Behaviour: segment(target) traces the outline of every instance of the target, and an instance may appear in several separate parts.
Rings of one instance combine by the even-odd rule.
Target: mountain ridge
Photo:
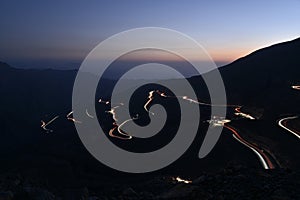
[[[255,56],[260,53],[266,50],[269,50],[271,48],[275,48],[279,46],[285,45],[285,46],[289,45],[293,43],[298,43],[300,46],[300,37],[290,40],[282,42],[272,44],[268,46],[264,47],[258,49],[253,51],[250,53],[235,60],[228,64],[224,65],[219,68],[221,68],[225,67],[229,65],[235,64],[236,62],[240,62],[244,60],[245,58]]]

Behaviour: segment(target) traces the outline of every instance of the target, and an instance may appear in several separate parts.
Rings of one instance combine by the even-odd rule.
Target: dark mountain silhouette
[[[96,187],[110,187],[109,183],[122,180],[125,176],[127,181],[136,176],[120,173],[109,169],[97,161],[86,151],[78,137],[73,124],[65,118],[72,108],[72,89],[76,74],[76,70],[63,71],[55,70],[30,70],[16,69],[5,63],[0,62],[0,139],[1,171],[16,171],[32,177],[46,178],[50,183],[59,183],[63,187],[75,187],[85,185]],[[300,91],[293,90],[290,86],[300,84],[300,56],[300,38],[292,41],[278,44],[258,50],[219,69],[223,78],[229,103],[242,106],[242,111],[258,116],[258,120],[252,121],[244,119],[235,120],[231,124],[243,133],[243,137],[269,151],[280,167],[296,169],[300,166],[299,145],[298,139],[277,126],[277,120],[284,116],[300,114]],[[208,125],[207,123],[200,123],[200,129],[196,139],[188,151],[177,161],[165,169],[154,174],[183,174],[196,177],[200,170],[214,171],[224,167],[230,162],[243,164],[255,169],[260,169],[261,165],[254,153],[234,140],[231,132],[225,129],[214,150],[204,159],[198,159],[197,155]],[[163,136],[143,143],[133,139],[132,143],[112,139],[113,142],[125,148],[143,152],[148,144],[159,148],[161,142],[169,142]],[[188,78],[202,100],[210,101],[205,84],[200,76]],[[58,115],[60,116],[50,128],[54,129],[54,133],[46,133],[40,128],[41,120],[49,120]],[[140,90],[143,95],[137,95],[138,101],[135,107],[141,106],[151,86],[147,86]],[[175,109],[176,102],[169,100],[165,103],[158,99],[155,103],[163,104],[169,111]],[[163,127],[169,131],[173,130],[177,115],[173,115],[170,119],[170,125]],[[104,88],[110,89],[114,85],[115,80],[103,79]],[[111,128],[112,118],[102,121],[103,129],[107,130]],[[106,115],[103,106],[99,105],[99,115]],[[200,108],[205,115],[209,114],[209,108]],[[228,115],[232,115],[234,109],[230,107]],[[294,123],[293,128],[297,129],[298,123]],[[205,122],[207,115],[200,119]],[[211,72],[202,75],[209,77]],[[172,80],[176,84],[181,80]],[[103,95],[109,98],[109,93]],[[86,181],[86,177],[93,177]],[[148,174],[143,177],[153,176]],[[117,176],[116,180],[110,179]],[[100,179],[102,183],[98,183]]]
[[[300,38],[295,40],[275,45],[259,50],[224,67],[220,69],[225,83],[227,87],[228,97],[232,94],[239,94],[243,100],[247,99],[250,103],[254,97],[261,99],[266,99],[267,95],[270,93],[278,91],[285,87],[289,89],[291,85],[299,83],[300,74],[299,67],[300,59],[299,55],[300,47]]]

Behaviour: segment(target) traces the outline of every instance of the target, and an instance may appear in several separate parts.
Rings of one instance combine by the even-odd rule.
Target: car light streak
[[[154,115],[154,113],[149,111],[149,109],[147,107],[152,101],[154,99],[153,95],[155,91],[150,91],[148,96],[148,100],[144,105],[144,109],[149,113],[153,115]]]
[[[182,183],[188,184],[192,183],[192,181],[183,179],[179,177],[174,178],[173,176],[172,179],[172,180],[177,182]]]
[[[167,94],[158,90],[153,90],[149,92],[148,100],[145,105],[144,107],[145,109],[147,112],[148,110],[145,106],[149,106],[147,105],[155,98],[153,97],[154,93],[156,93],[160,96],[166,98],[178,98],[189,102],[192,103],[200,105],[208,106],[212,106],[227,107],[235,107],[238,105],[220,105],[216,104],[216,105],[211,104],[200,101],[198,99],[194,99],[190,98],[187,96],[177,96],[165,95]]]
[[[215,116],[212,118],[214,119],[208,120],[207,121],[210,125],[211,123],[213,127],[220,126],[224,126],[225,123],[228,123],[232,121],[227,119],[226,119]]]
[[[294,85],[296,86],[292,86],[291,85],[292,89],[300,90],[300,86],[298,85]]]
[[[263,164],[264,169],[269,169],[269,168],[266,162],[257,150],[250,146],[246,143],[240,140],[237,136],[233,134],[232,136],[239,142],[244,145],[251,149],[259,158],[261,162],[262,166]]]
[[[66,115],[67,119],[74,122],[75,123],[82,123],[82,122],[77,120],[70,116],[74,114],[72,113],[75,111],[72,111],[70,112]]]
[[[87,108],[85,111],[87,116],[91,118],[93,118],[95,117],[89,114]]]
[[[278,123],[279,126],[286,130],[294,135],[299,139],[300,139],[300,132],[296,130],[291,130],[293,129],[288,128],[286,124],[288,120],[290,120],[295,119],[300,117],[297,116],[293,116],[291,117],[287,117],[279,120]]]
[[[129,135],[120,129],[117,128],[119,127],[114,121],[113,126],[114,126],[111,130],[110,128],[109,135],[109,136],[123,140],[128,140],[132,139],[132,136]],[[118,133],[123,136],[123,137],[116,135],[113,133],[116,129]]]
[[[55,117],[48,122],[47,123],[42,120],[41,121],[42,124],[41,127],[42,128],[48,133],[51,132],[53,132],[53,130],[46,128],[47,126],[56,120],[59,116],[57,116]]]
[[[248,114],[241,112],[240,108],[241,110],[241,107],[236,107],[238,108],[235,108],[236,113],[234,113],[235,115],[250,119],[250,120],[254,120],[256,119],[252,116]]]
[[[268,157],[264,152],[264,151],[260,149],[256,146],[248,142],[240,136],[238,132],[233,128],[229,126],[225,125],[223,126],[233,132],[233,137],[238,141],[249,148],[253,151],[255,152],[255,153],[258,157],[261,163],[265,170],[266,169],[274,169],[275,167],[271,161]]]
[[[121,123],[117,128],[117,129],[119,133],[123,132],[121,128],[123,126],[130,121],[137,120],[138,119],[138,115],[136,115],[136,117],[128,119]],[[129,136],[127,133],[126,136]],[[131,136],[130,136],[131,138],[133,137]]]

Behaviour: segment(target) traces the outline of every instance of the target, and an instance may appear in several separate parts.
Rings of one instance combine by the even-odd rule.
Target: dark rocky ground
[[[115,182],[109,183],[110,188],[89,188],[85,187],[77,188],[56,188],[52,185],[37,179],[33,180],[27,178],[19,174],[0,174],[0,200],[24,200],[28,199],[37,200],[52,200],[56,199],[77,200],[91,200],[102,199],[109,200],[118,199],[122,200],[139,199],[208,199],[216,199],[220,200],[227,199],[233,200],[234,199],[271,199],[278,200],[295,199],[300,199],[299,187],[300,185],[300,173],[297,171],[292,171],[287,169],[267,170],[256,170],[235,164],[230,164],[225,168],[215,173],[202,173],[189,184],[179,183],[168,176],[156,176],[146,180],[135,182],[129,182],[126,186]]]

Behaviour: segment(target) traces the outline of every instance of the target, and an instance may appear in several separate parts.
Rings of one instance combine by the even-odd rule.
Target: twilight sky
[[[0,61],[7,62],[17,67],[42,68],[50,67],[63,69],[77,67],[87,54],[100,42],[112,35],[133,28],[151,26],[170,28],[187,34],[203,45],[215,61],[220,65],[230,62],[255,50],[272,44],[293,39],[300,37],[300,0],[254,0],[250,1],[232,0],[223,1],[211,0],[174,0],[170,1],[164,0],[109,0],[105,1],[101,0],[78,1],[72,0],[53,1],[33,0],[20,1],[12,0],[2,0],[0,4]]]

